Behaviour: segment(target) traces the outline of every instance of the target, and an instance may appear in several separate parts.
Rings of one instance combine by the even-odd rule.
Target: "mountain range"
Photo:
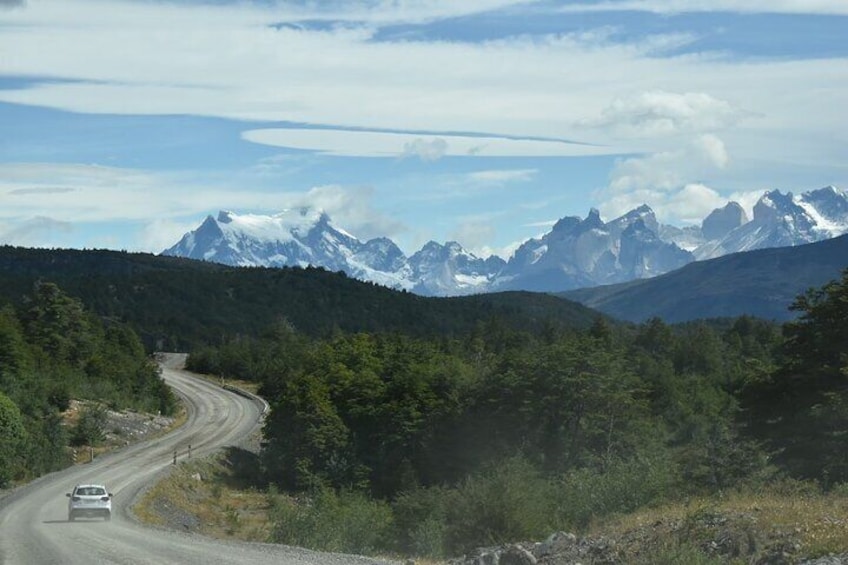
[[[384,237],[362,241],[336,225],[323,211],[307,208],[284,211],[274,216],[220,212],[217,217],[208,216],[203,223],[162,254],[203,260],[235,266],[314,266],[344,273],[358,279],[427,296],[451,296],[510,290],[558,292],[652,278],[695,262],[758,249],[795,246],[830,239],[848,232],[848,193],[831,186],[797,195],[775,191],[765,192],[754,207],[752,218],[734,201],[708,215],[699,226],[680,228],[659,223],[653,210],[646,204],[606,223],[597,210],[591,210],[586,218],[568,217],[560,219],[546,235],[524,242],[508,260],[495,256],[479,258],[456,242],[429,242],[408,258],[391,239]]]
[[[621,320],[640,322],[656,317],[670,323],[709,318],[731,318],[745,314],[767,320],[786,321],[795,316],[789,308],[797,296],[812,288],[819,288],[831,281],[839,279],[842,271],[848,268],[848,234],[831,239],[790,247],[778,247],[731,254],[714,259],[694,262],[674,271],[649,279],[634,280],[625,283],[573,290],[555,295],[574,301]]]

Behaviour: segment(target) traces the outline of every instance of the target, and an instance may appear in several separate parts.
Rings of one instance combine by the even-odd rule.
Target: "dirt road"
[[[262,411],[262,404],[191,375],[181,369],[184,356],[170,355],[162,358],[163,378],[183,397],[188,409],[188,421],[183,427],[161,438],[134,445],[101,457],[91,463],[71,468],[42,478],[0,499],[0,563],[11,565],[60,564],[97,564],[204,565],[237,563],[244,565],[359,565],[381,562],[363,557],[319,553],[276,545],[225,542],[194,535],[148,528],[133,520],[128,510],[138,495],[172,465],[175,449],[183,458],[191,444],[193,456],[202,456],[225,446],[237,445],[257,429]],[[84,482],[104,483],[114,495],[112,520],[108,522],[97,519],[67,522],[67,494],[75,484]]]

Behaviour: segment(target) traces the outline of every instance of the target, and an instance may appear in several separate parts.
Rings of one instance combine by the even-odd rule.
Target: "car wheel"
[[[69,513],[68,518],[68,520],[69,522],[73,522],[75,519],[75,517],[73,513]]]
[[[111,521],[111,513],[106,513],[104,516],[105,521]]]

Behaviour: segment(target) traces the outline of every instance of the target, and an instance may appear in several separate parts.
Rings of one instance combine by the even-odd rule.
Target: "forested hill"
[[[796,296],[809,288],[818,287],[838,277],[848,262],[848,234],[839,237],[811,244],[777,248],[762,249],[729,255],[715,259],[691,263],[680,269],[654,278],[637,280],[622,284],[580,289],[559,294],[565,298],[575,300],[618,319],[639,322],[658,317],[669,323],[701,319],[747,315],[779,321],[788,321],[795,316],[789,308]]]
[[[276,323],[284,322],[307,334],[317,336],[340,330],[347,332],[400,332],[414,336],[456,335],[469,332],[482,322],[496,320],[514,329],[535,331],[557,327],[588,327],[599,314],[576,303],[541,294],[514,292],[451,298],[427,298],[351,279],[343,274],[313,268],[301,269],[234,268],[211,263],[147,254],[100,250],[61,250],[31,249],[0,246],[0,302],[19,303],[32,289],[36,281],[54,282],[70,295],[79,298],[87,308],[105,318],[128,322],[141,336],[148,347],[169,350],[186,350],[202,343],[219,343],[225,336],[258,334]]]

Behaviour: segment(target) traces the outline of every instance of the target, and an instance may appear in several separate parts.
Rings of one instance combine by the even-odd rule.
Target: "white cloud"
[[[153,218],[175,218],[207,213],[210,201],[220,208],[273,210],[278,208],[280,200],[278,193],[239,189],[224,185],[206,184],[192,173],[174,174],[92,165],[49,163],[0,163],[0,195],[4,195],[0,219],[19,221],[23,218],[42,216],[51,217],[64,222],[144,221]]]
[[[643,204],[648,204],[654,211],[658,219],[662,222],[674,225],[697,225],[714,209],[724,206],[729,200],[714,189],[701,183],[691,183],[666,190],[658,190],[645,188],[615,195],[606,200],[600,207],[604,217],[611,218],[618,217]]]
[[[379,236],[394,236],[406,232],[405,225],[378,212],[374,205],[375,191],[368,187],[321,186],[306,190],[272,191],[268,192],[186,182],[183,175],[158,174],[146,171],[89,165],[44,164],[22,164],[0,164],[0,195],[5,195],[0,212],[0,219],[5,225],[5,242],[23,245],[29,242],[41,246],[52,243],[60,234],[65,242],[75,226],[86,224],[122,223],[128,226],[141,223],[138,248],[145,251],[159,252],[172,245],[185,233],[196,228],[203,216],[214,213],[219,209],[244,210],[261,213],[275,213],[287,208],[310,207],[326,211],[337,224],[363,240]],[[51,217],[50,221],[28,219]],[[87,245],[106,245],[92,242]]]
[[[370,187],[346,187],[335,185],[314,187],[303,193],[290,193],[282,195],[280,199],[283,208],[309,207],[321,210],[328,214],[335,225],[349,232],[356,237],[364,241],[376,237],[393,237],[406,231],[406,227],[401,223],[386,216],[377,210],[374,205],[375,191]]]
[[[532,181],[538,173],[538,169],[498,169],[494,170],[486,170],[473,172],[467,175],[468,180],[473,183],[498,186],[513,183],[523,183]]]
[[[612,172],[608,191],[618,194],[629,191],[650,189],[657,191],[664,191],[678,188],[686,183],[688,179],[697,178],[708,172],[726,167],[729,159],[723,140],[712,134],[705,134],[698,137],[682,148],[655,153],[647,156],[622,159],[617,162]]]
[[[167,218],[158,218],[143,225],[139,239],[141,249],[156,253],[159,253],[175,245],[185,234],[198,228],[200,223],[196,221],[178,221]]]
[[[747,214],[748,218],[753,218],[753,209],[758,200],[762,197],[764,193],[773,188],[773,187],[769,188],[764,188],[760,190],[750,190],[734,192],[729,197],[729,201],[734,201],[740,204]]]
[[[287,128],[267,128],[246,131],[241,135],[245,140],[266,145],[312,151],[339,156],[406,158],[415,156],[425,161],[434,161],[446,156],[510,157],[519,156],[570,156],[615,154],[623,152],[620,148],[604,147],[553,140],[519,139],[495,137],[452,135],[439,135],[425,136],[420,134],[350,130]]]
[[[726,203],[727,199],[702,182],[694,181],[726,168],[730,159],[723,141],[713,134],[705,134],[697,137],[683,147],[650,155],[619,160],[614,167],[608,187],[598,195],[602,202],[599,207],[607,217],[616,217],[642,204],[649,204],[660,219],[672,223],[695,223],[715,208]]]
[[[743,113],[735,108],[727,101],[718,99],[706,93],[676,93],[661,91],[651,91],[624,98],[617,98],[607,107],[603,109],[601,116],[583,122],[588,127],[609,128],[614,134],[629,137],[653,137],[720,130],[732,126],[742,117]]]
[[[407,142],[405,142],[401,156],[406,157],[416,157],[426,162],[436,161],[444,157],[448,150],[448,144],[442,137],[438,137],[426,139],[419,137]]]
[[[0,243],[10,245],[26,247],[66,247],[66,242],[69,234],[73,233],[75,229],[71,223],[59,221],[48,217],[38,216],[10,226],[7,230],[0,232]]]
[[[848,4],[843,0],[613,0],[589,3],[585,1],[562,6],[561,11],[572,12],[620,11],[645,11],[663,14],[671,14],[701,12],[777,13],[800,14],[848,15]]]
[[[537,0],[464,0],[460,2],[453,0],[331,0],[318,3],[310,3],[302,7],[299,12],[293,12],[291,17],[301,20],[320,20],[358,22],[377,24],[420,23],[444,19],[456,18],[526,4],[532,4]]]
[[[660,206],[657,212],[661,217],[678,219],[682,224],[698,224],[715,209],[725,205],[728,200],[712,188],[700,183],[693,183],[686,185],[679,190],[671,194],[667,200]]]
[[[405,143],[446,141],[445,155],[579,155],[658,150],[657,146],[619,147],[616,138],[623,133],[660,135],[668,131],[696,133],[734,126],[734,140],[744,131],[761,134],[757,145],[740,144],[740,156],[771,153],[802,132],[810,133],[809,154],[822,155],[826,140],[841,139],[848,113],[845,59],[739,61],[713,55],[657,56],[694,38],[679,33],[626,41],[606,29],[562,35],[518,36],[483,42],[378,39],[376,32],[384,22],[418,22],[470,14],[522,4],[505,0],[331,3],[307,3],[297,8],[289,4],[239,3],[228,5],[90,0],[41,0],[22,9],[0,11],[0,52],[16,54],[0,62],[0,73],[47,80],[25,88],[0,90],[0,101],[90,113],[196,115],[329,126],[336,130],[247,133],[250,140],[341,155],[403,155]],[[383,132],[484,132],[490,139],[464,139],[460,136],[372,133]],[[365,23],[314,28],[285,25],[312,19]],[[543,139],[571,139],[595,145],[559,143]],[[785,10],[803,3],[778,2]],[[751,118],[739,124],[740,108]],[[838,4],[822,1],[821,11]],[[673,4],[644,1],[644,6]]]
[[[401,158],[413,154],[425,158],[475,155],[486,157],[645,155],[620,159],[602,199],[608,202],[646,196],[661,204],[689,185],[724,186],[720,172],[744,166],[748,179],[780,178],[784,170],[844,171],[848,109],[846,59],[735,59],[727,54],[699,53],[691,35],[674,33],[633,40],[606,26],[573,34],[517,35],[493,41],[386,39],[379,27],[391,23],[417,23],[464,16],[526,3],[503,0],[456,0],[202,3],[111,0],[38,0],[18,9],[0,11],[0,53],[14,53],[0,59],[0,75],[31,77],[23,87],[0,89],[0,101],[90,113],[212,116],[261,122],[243,136],[253,142],[332,155]],[[0,167],[0,219],[48,216],[71,222],[116,219],[180,218],[209,212],[204,206],[272,212],[298,187],[284,187],[285,193],[229,187],[212,178],[207,186],[192,176],[81,166],[76,170],[50,164],[35,178],[11,175],[8,165]],[[629,0],[625,3],[602,2],[570,10],[636,8],[665,13],[688,10],[777,11],[788,13],[846,13],[844,0],[709,1]],[[256,168],[276,175],[286,164],[269,159]],[[297,129],[266,129],[267,122],[309,124]],[[364,210],[359,221],[366,232],[373,224]],[[485,135],[451,135],[440,132],[481,132]],[[686,56],[673,49],[689,43]],[[524,182],[520,177],[503,178],[502,182]]]
[[[729,157],[724,143],[718,136],[711,134],[706,134],[698,137],[693,144],[693,148],[703,157],[703,161],[709,165],[722,169],[728,165]]]
[[[491,222],[483,219],[472,219],[461,222],[451,233],[450,239],[458,242],[464,247],[479,257],[485,258],[493,254],[490,248],[486,247],[494,240],[495,229]]]

